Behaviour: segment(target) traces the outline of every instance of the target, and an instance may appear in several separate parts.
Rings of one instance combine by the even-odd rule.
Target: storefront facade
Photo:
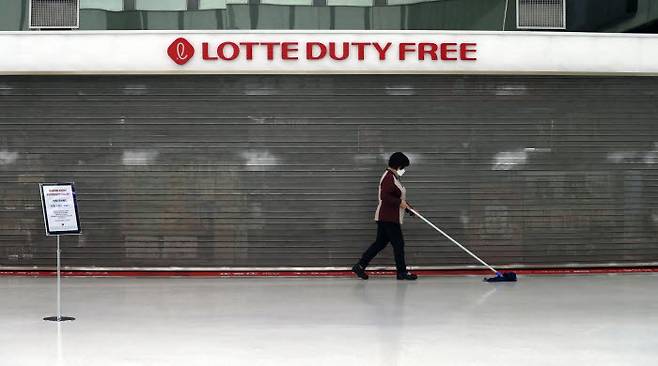
[[[51,268],[54,256],[52,241],[44,236],[37,183],[72,180],[77,186],[83,235],[63,239],[65,264],[70,268],[204,268],[341,268],[349,266],[373,239],[377,181],[391,152],[404,150],[413,162],[404,180],[412,203],[445,230],[495,264],[523,267],[637,266],[655,264],[658,253],[657,130],[655,126],[658,101],[658,36],[647,35],[474,32],[346,31],[207,31],[91,32],[0,32],[0,44],[7,52],[0,57],[0,268]],[[409,264],[426,268],[467,268],[476,263],[420,222],[409,220],[405,225]],[[391,264],[390,252],[376,264]]]

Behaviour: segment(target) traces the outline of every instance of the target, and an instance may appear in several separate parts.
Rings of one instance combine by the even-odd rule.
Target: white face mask
[[[399,175],[400,177],[404,175],[405,171],[405,169],[401,169],[397,170],[398,177]]]

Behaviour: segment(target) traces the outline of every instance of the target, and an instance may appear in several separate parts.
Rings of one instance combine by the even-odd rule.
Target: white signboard
[[[269,31],[90,31],[0,32],[0,74],[243,74],[347,74],[351,73],[496,74],[580,74],[658,75],[658,35],[555,32],[414,31]]]
[[[47,184],[40,184],[40,191],[46,231],[46,235],[71,235],[80,234],[81,230],[80,226],[74,185],[71,183],[49,183]]]

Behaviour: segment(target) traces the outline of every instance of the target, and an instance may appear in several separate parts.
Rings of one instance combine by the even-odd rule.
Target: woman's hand
[[[415,216],[414,212],[411,211],[413,208],[408,202],[404,201],[401,202],[404,204],[404,208],[401,204],[402,209],[403,207],[406,213],[408,213],[411,217],[415,217]]]
[[[404,200],[402,200],[400,204],[400,206],[402,209],[406,209],[410,208],[410,207],[406,201]]]

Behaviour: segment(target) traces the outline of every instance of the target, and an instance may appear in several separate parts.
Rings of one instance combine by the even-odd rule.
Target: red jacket
[[[397,175],[392,170],[387,169],[380,180],[378,197],[379,201],[375,214],[375,221],[398,223],[402,225],[403,219],[404,209],[400,208],[400,204],[402,200],[406,200],[406,190],[402,185]]]

